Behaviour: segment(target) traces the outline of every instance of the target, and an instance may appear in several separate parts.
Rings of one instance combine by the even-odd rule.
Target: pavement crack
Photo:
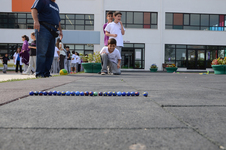
[[[161,105],[161,107],[226,107],[226,105]]]
[[[214,140],[203,133],[197,128],[194,127],[190,124],[184,121],[184,120],[177,116],[173,113],[171,111],[167,110],[167,107],[165,106],[172,107],[183,107],[190,106],[188,105],[162,105],[157,102],[154,100],[153,100],[148,96],[147,98],[153,102],[161,108],[167,113],[169,114],[175,118],[187,127],[193,130],[193,131],[209,141],[210,142],[215,145],[219,148],[222,149],[226,149],[226,148],[221,145],[216,141],[214,141]],[[209,105],[209,107],[225,107],[226,105]],[[208,107],[208,105],[190,105],[191,106],[196,107],[200,107],[200,106],[204,107]],[[137,89],[131,85],[129,85],[126,81],[122,79],[123,82],[128,85],[134,89]]]
[[[0,107],[7,104],[14,102],[23,98],[29,97],[29,94],[23,96],[10,100],[6,101],[8,102],[0,103]],[[42,91],[47,91],[54,88],[59,87],[64,85],[69,84],[76,81],[77,80],[79,79],[74,80],[66,83],[65,83],[58,85],[45,89],[41,90]],[[87,77],[82,77],[85,78],[90,76],[85,76]]]
[[[187,129],[191,129],[188,127],[145,127],[129,128],[56,128],[40,127],[0,127],[0,130],[28,130],[176,130]]]

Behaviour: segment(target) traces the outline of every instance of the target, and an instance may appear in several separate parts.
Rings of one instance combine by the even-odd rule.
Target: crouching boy
[[[109,74],[113,73],[113,75],[120,75],[121,73],[120,67],[121,61],[121,55],[119,51],[119,50],[116,49],[116,40],[112,38],[108,40],[108,45],[107,47],[103,47],[101,51],[100,52],[102,62],[102,66],[101,75]],[[108,65],[109,69],[108,71],[107,67]]]

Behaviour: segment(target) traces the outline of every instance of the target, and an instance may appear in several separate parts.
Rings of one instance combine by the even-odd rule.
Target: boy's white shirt
[[[118,49],[115,48],[113,52],[111,53],[109,53],[108,48],[109,47],[103,47],[101,51],[100,50],[100,54],[104,52],[107,53],[108,57],[110,61],[116,63],[117,64],[118,63],[118,59],[121,59],[121,55]]]
[[[78,61],[78,56],[74,54],[73,53],[72,58],[73,58],[75,59],[71,59],[71,63],[77,63]]]
[[[106,27],[105,30],[106,31],[111,33],[109,34],[117,34],[117,37],[113,38],[115,37],[109,36],[109,39],[114,38],[117,42],[117,46],[122,46],[123,48],[123,36],[121,32],[121,26],[120,22],[116,23],[114,22],[109,23]],[[125,29],[123,26],[124,30],[125,32]]]
[[[76,55],[78,59],[78,64],[81,64],[81,61],[80,56]]]
[[[59,56],[57,52],[58,51],[60,50],[56,47],[55,48],[54,57],[59,57]]]

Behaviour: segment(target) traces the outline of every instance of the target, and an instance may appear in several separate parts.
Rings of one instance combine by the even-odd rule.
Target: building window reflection
[[[157,29],[158,17],[158,13],[156,12],[144,12],[134,11],[136,12],[128,11],[119,11],[122,13],[122,17],[121,20],[125,28],[146,28]],[[107,14],[108,11],[106,11],[106,15]],[[107,22],[107,20],[104,21]]]
[[[94,14],[60,14],[61,21],[61,25],[63,30],[94,30]],[[1,11],[0,16],[0,28],[7,28],[16,29],[14,28],[23,29],[33,29],[33,20],[31,14],[32,13],[2,13]]]
[[[184,13],[169,13],[167,12],[165,16],[165,29],[173,29],[192,30],[201,30],[220,31],[225,31],[226,29],[226,24],[225,26],[226,20],[226,15],[222,14],[219,15],[215,14],[202,14]]]

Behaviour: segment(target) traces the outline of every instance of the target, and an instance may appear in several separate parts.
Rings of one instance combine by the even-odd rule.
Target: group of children
[[[35,32],[31,33],[31,38],[34,40],[30,43],[32,44],[29,46],[28,41],[29,41],[29,37],[25,35],[22,36],[22,38],[23,44],[21,49],[19,46],[13,56],[14,65],[16,65],[16,69],[15,70],[17,74],[18,72],[18,67],[20,67],[20,73],[24,74],[33,74],[35,73],[36,63],[36,43]],[[4,54],[6,55],[2,58],[3,66],[3,73],[6,73],[8,66],[8,62],[10,59],[8,58],[8,54]],[[24,65],[24,70],[22,73],[22,65]]]
[[[57,39],[57,41],[55,49],[54,57],[52,66],[51,73],[58,73],[61,69],[65,69],[72,74],[75,74],[76,72],[80,72],[81,58],[80,60],[79,54],[78,52],[72,51],[72,57],[69,48],[69,46],[66,46],[64,50],[63,45],[63,44],[60,39]]]
[[[121,66],[121,50],[123,46],[123,36],[125,33],[125,29],[121,21],[122,13],[118,11],[114,12],[108,12],[106,17],[108,22],[104,24],[103,29],[105,35],[104,40],[105,45],[100,52],[102,63],[102,68],[100,73],[101,75],[110,74],[118,75],[121,74],[120,68]],[[30,47],[28,44],[29,39],[26,35],[22,36],[22,41],[24,42],[22,48],[18,48],[13,57],[14,63],[16,66],[16,72],[18,72],[18,68],[20,65],[20,72],[23,74],[30,74],[35,72],[36,62],[36,42],[35,35],[33,32],[31,35],[32,41]],[[74,73],[80,71],[80,67],[81,61],[78,53],[72,50],[72,57],[70,54],[69,47],[67,47],[65,52],[64,47],[61,41],[57,41],[55,51],[52,67],[52,73],[58,73],[60,69],[67,69],[68,72]],[[2,59],[2,61],[4,66],[3,73],[6,73],[7,67],[7,63],[9,60],[7,53]],[[24,72],[22,72],[22,64],[24,64]]]
[[[122,13],[118,11],[117,11],[113,13],[112,12],[108,12],[106,17],[108,21],[105,25],[104,23],[103,30],[105,35],[104,40],[105,48],[104,46],[100,52],[102,62],[102,66],[101,75],[110,74],[116,75],[120,75],[121,73],[120,69],[121,65],[121,50],[123,46],[123,36],[125,33],[125,29],[121,21]],[[113,20],[114,18],[114,22]]]

